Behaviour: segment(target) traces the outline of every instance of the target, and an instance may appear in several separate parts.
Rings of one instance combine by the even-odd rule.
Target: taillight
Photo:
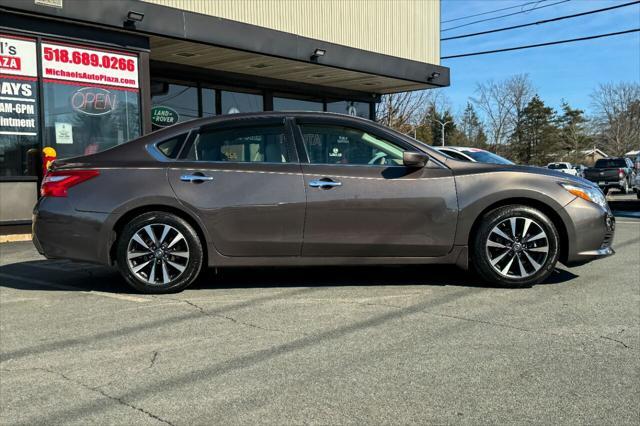
[[[623,169],[619,169],[619,177],[620,179],[624,178],[624,171]]]
[[[66,197],[68,189],[83,182],[93,178],[99,175],[99,171],[95,170],[59,170],[57,171],[51,171],[46,174],[41,185],[41,196],[46,197]]]

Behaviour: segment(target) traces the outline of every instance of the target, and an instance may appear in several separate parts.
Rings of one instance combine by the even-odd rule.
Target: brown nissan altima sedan
[[[474,268],[485,281],[505,286],[528,286],[546,280],[559,260],[567,265],[579,264],[613,254],[614,219],[601,191],[586,180],[542,168],[457,161],[417,141],[370,121],[336,114],[275,112],[214,117],[186,122],[96,154],[56,161],[42,183],[41,196],[34,210],[33,239],[38,250],[48,258],[64,258],[116,266],[130,285],[141,291],[155,293],[179,291],[193,282],[204,267],[241,267],[275,265],[448,264]]]

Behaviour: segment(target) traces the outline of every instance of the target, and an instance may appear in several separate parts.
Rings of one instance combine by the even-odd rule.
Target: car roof
[[[219,115],[208,117],[199,118],[183,122],[169,127],[174,128],[178,126],[185,127],[198,127],[218,123],[230,121],[269,118],[281,118],[290,117],[335,118],[345,120],[349,120],[370,123],[371,120],[356,116],[331,112],[309,111],[300,111],[293,110],[289,111],[276,111],[250,112]]]

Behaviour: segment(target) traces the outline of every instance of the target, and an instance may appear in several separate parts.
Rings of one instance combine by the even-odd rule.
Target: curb
[[[11,234],[9,235],[0,235],[0,243],[4,243],[19,242],[31,241],[32,239],[32,235],[30,234]]]

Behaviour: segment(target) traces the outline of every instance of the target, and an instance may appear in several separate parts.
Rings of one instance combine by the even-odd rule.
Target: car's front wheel
[[[117,265],[122,275],[130,285],[141,292],[150,293],[163,293],[181,291],[195,281],[200,271],[203,262],[203,250],[199,237],[191,225],[181,218],[173,214],[162,212],[149,212],[136,217],[124,226],[117,243]]]
[[[482,278],[489,282],[508,287],[525,287],[544,281],[553,271],[559,257],[559,237],[558,232],[552,221],[539,210],[524,205],[513,205],[500,207],[485,214],[482,218],[472,242],[472,261],[475,268]]]

